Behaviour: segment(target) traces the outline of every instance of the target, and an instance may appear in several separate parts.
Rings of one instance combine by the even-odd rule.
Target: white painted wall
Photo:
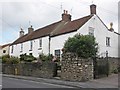
[[[49,46],[48,48],[49,44],[49,37],[47,36],[45,37],[43,37],[42,40],[42,49],[38,49],[40,48],[39,45],[39,39],[36,39],[32,40],[33,44],[33,49],[34,50],[30,51],[30,41],[23,42],[23,50],[21,53],[21,43],[16,45],[12,45],[14,46],[13,53],[11,53],[12,47],[11,45],[10,48],[10,55],[13,56],[19,57],[21,54],[25,54],[25,52],[28,56],[30,52],[31,54],[32,52],[33,56],[38,57],[40,53],[48,54]]]

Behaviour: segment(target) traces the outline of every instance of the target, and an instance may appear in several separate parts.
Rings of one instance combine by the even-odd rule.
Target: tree
[[[98,49],[98,45],[95,41],[95,40],[94,36],[86,35],[77,35],[79,34],[75,35],[74,37],[70,38],[65,42],[64,47],[64,51],[67,52],[71,52],[76,53],[79,57],[86,58],[92,58],[96,56]]]

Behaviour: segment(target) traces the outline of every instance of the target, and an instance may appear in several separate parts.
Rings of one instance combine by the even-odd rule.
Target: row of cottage
[[[10,43],[9,54],[10,56],[14,56],[18,57],[22,54],[31,54],[36,57],[37,57],[42,53],[47,54],[51,54],[54,56],[61,57],[63,47],[65,42],[69,37],[73,37],[76,34],[89,35],[87,34],[92,35],[96,38],[96,42],[98,43],[99,49],[98,55],[101,57],[105,57],[107,55],[104,53],[108,52],[108,56],[117,58],[120,57],[120,53],[118,53],[119,48],[120,50],[120,46],[118,43],[119,40],[118,39],[120,36],[120,34],[114,31],[113,27],[112,29],[113,23],[110,23],[110,28],[107,27],[97,14],[96,11],[96,5],[92,4],[91,6],[90,4],[90,13],[89,15],[75,20],[71,20],[71,15],[67,13],[69,12],[65,10],[64,9],[64,13],[62,15],[62,20],[59,21],[51,24],[47,26],[40,28],[36,30],[31,26],[28,29],[28,33],[24,35],[24,31],[21,27],[19,38],[12,43],[11,45]]]

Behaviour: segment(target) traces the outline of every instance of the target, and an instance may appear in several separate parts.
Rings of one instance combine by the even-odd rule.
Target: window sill
[[[20,51],[21,54],[23,51]]]
[[[38,47],[38,50],[42,50],[41,46],[39,49]]]

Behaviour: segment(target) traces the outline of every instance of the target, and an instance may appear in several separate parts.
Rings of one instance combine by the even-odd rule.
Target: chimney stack
[[[62,15],[62,20],[68,22],[66,21],[71,21],[71,15],[67,13],[69,12],[66,10],[64,10],[64,13]]]
[[[90,6],[90,13],[91,15],[96,14],[96,6],[97,5],[93,4],[91,5]]]
[[[28,29],[28,33],[30,33],[34,31],[33,26],[32,28],[32,24]]]
[[[24,32],[22,28],[21,28],[19,37],[20,37],[24,36]]]

